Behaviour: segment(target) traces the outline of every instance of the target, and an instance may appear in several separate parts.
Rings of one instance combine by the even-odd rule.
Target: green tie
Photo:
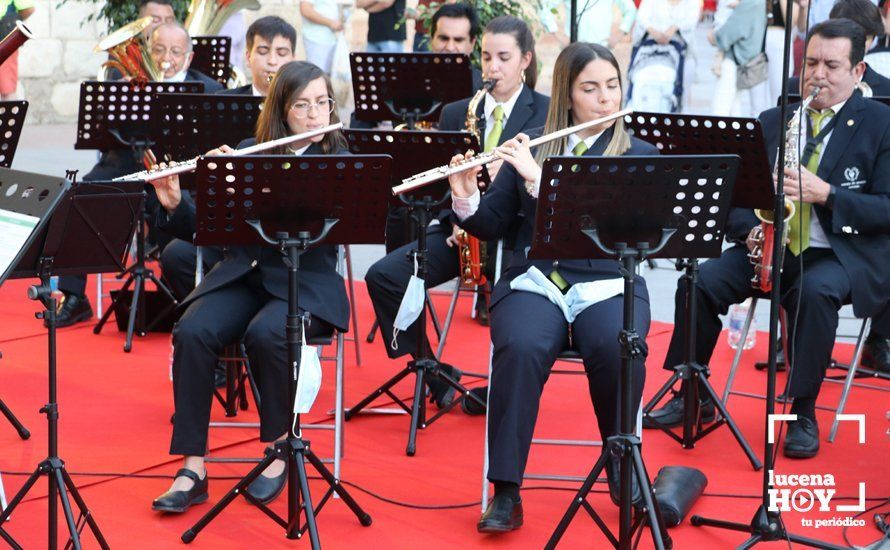
[[[588,149],[588,147],[584,141],[580,141],[572,150],[572,153],[576,156],[582,156]]]
[[[502,105],[498,104],[493,111],[494,123],[488,135],[485,140],[484,148],[484,152],[489,152],[498,146],[503,129],[504,110]]]
[[[793,201],[796,209],[795,214],[789,221],[789,243],[788,248],[795,257],[809,247],[811,215],[811,203],[802,203],[798,201]],[[812,123],[812,135],[818,135],[824,122],[834,114],[834,110],[828,109],[822,112],[809,111]],[[806,169],[815,174],[818,168],[823,145],[820,141],[816,146],[806,165]]]

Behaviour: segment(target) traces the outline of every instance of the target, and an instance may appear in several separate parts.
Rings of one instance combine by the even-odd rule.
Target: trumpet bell
[[[94,49],[95,53],[103,52],[120,45],[138,36],[147,28],[152,24],[152,16],[147,16],[130,23],[120,28],[101,39]]]

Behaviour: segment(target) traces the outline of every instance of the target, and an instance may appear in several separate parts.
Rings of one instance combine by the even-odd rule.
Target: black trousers
[[[160,257],[162,275],[169,285],[171,290],[178,301],[182,301],[195,287],[195,274],[197,262],[197,250],[194,244],[180,239],[173,239],[163,250]],[[214,247],[202,247],[202,261],[205,274],[222,259],[223,255],[221,249]]]
[[[371,266],[365,277],[368,290],[380,327],[388,356],[394,359],[409,353],[415,353],[417,348],[416,321],[406,331],[400,332],[397,338],[398,350],[391,349],[393,324],[402,299],[414,270],[413,256],[409,253],[416,249],[416,242],[402,246],[391,252]],[[450,247],[445,241],[451,233],[450,225],[436,225],[427,228],[427,262],[426,288],[432,288],[458,276],[459,264],[457,247]]]
[[[839,309],[851,300],[851,283],[839,261],[830,249],[808,248],[799,258],[787,253],[784,263],[781,284],[782,289],[781,302],[787,313],[788,337],[792,345],[786,347],[787,356],[792,360],[793,371],[789,392],[792,397],[815,398],[818,394],[826,369],[829,365],[837,328]],[[729,306],[752,296],[769,298],[752,287],[750,281],[754,270],[747,257],[747,248],[742,244],[723,251],[722,257],[704,262],[701,266],[696,290],[697,309],[696,358],[699,363],[708,364],[723,328],[719,316],[727,313]],[[683,347],[686,331],[684,314],[686,297],[685,282],[680,278],[675,298],[675,327],[664,365],[669,370],[683,361]],[[802,258],[804,266],[804,277],[800,276],[800,262]],[[795,316],[799,304],[799,313]]]
[[[871,334],[886,338],[890,338],[890,303],[883,310],[872,318]]]
[[[223,348],[242,337],[256,381],[261,401],[261,441],[274,441],[290,429],[293,405],[288,394],[288,366],[285,327],[287,303],[272,296],[262,287],[259,270],[254,270],[242,279],[199,298],[189,305],[173,331],[174,353],[173,374],[175,417],[170,452],[175,455],[204,456],[207,448],[208,430],[214,387],[213,372]],[[330,325],[317,319],[311,319],[306,339],[333,332]]]
[[[568,323],[559,309],[543,296],[526,292],[513,292],[502,299],[492,308],[490,316],[491,335],[494,349],[489,401],[489,463],[488,480],[521,484],[527,461],[542,392],[558,354],[568,347]],[[620,348],[618,337],[623,321],[623,296],[618,296],[591,306],[579,315],[571,326],[574,346],[581,355],[587,376],[589,392],[603,441],[618,432],[620,416],[619,384],[621,368]],[[635,301],[635,327],[642,339],[644,349],[650,322],[649,302],[639,297]],[[632,408],[635,412],[639,406],[645,379],[645,358],[640,358],[634,363]]]

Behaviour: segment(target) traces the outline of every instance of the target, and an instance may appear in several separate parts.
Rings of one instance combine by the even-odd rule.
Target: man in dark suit
[[[864,72],[864,34],[861,27],[849,19],[832,19],[813,27],[806,46],[803,94],[809,94],[817,85],[821,91],[809,107],[802,133],[815,146],[804,149],[799,168],[785,169],[784,191],[789,199],[797,202],[797,213],[789,222],[790,233],[781,276],[782,304],[789,313],[789,357],[793,366],[788,393],[794,400],[791,411],[798,419],[790,423],[783,447],[784,455],[800,459],[815,456],[819,449],[819,435],[814,406],[832,353],[840,306],[851,302],[857,317],[874,316],[886,308],[890,289],[890,271],[885,267],[890,248],[890,107],[864,98],[853,88]],[[708,364],[722,327],[718,314],[725,314],[729,306],[757,293],[749,285],[753,270],[746,253],[754,246],[750,233],[759,223],[751,210],[733,210],[725,234],[736,245],[726,250],[720,258],[703,263],[697,285],[697,361]],[[684,324],[685,285],[680,284],[676,295],[675,328],[664,366],[667,370],[681,363],[686,328]],[[784,138],[787,122],[780,120],[779,108],[773,108],[760,115],[771,165],[775,161],[779,140]],[[663,424],[682,422],[683,395],[678,395],[653,415]],[[704,417],[713,404],[706,403]]]
[[[396,339],[397,349],[391,347],[394,320],[414,269],[411,251],[417,246],[412,242],[392,251],[369,268],[365,278],[389,357],[393,359],[416,352],[416,322],[406,330],[399,333]],[[476,109],[483,146],[493,134],[496,138],[491,146],[498,145],[524,131],[543,126],[546,119],[549,98],[533,90],[533,83],[523,83],[516,74],[516,85],[497,87],[480,102]],[[443,211],[438,218],[439,223],[427,228],[427,288],[433,288],[458,276],[459,268],[458,249],[450,242],[452,234],[451,211]],[[443,109],[438,123],[440,131],[464,131],[470,98],[446,105]],[[446,384],[433,382],[432,388],[435,401],[441,408],[451,402],[453,392]],[[489,172],[493,178],[503,161],[497,161],[489,164]],[[461,375],[457,369],[446,366],[445,371],[455,377]],[[393,237],[388,233],[387,241]],[[387,225],[390,232],[392,223]]]
[[[174,82],[193,81],[204,82],[204,93],[214,93],[224,89],[220,83],[198,71],[189,67],[194,55],[191,38],[188,32],[181,24],[174,22],[159,25],[152,33],[148,45],[152,59],[163,72],[163,78],[165,82]]]
[[[296,31],[293,26],[277,16],[265,16],[254,21],[248,28],[246,34],[246,62],[252,78],[252,83],[244,86],[218,92],[222,94],[266,96],[270,87],[271,79],[282,65],[294,60],[296,37]]]

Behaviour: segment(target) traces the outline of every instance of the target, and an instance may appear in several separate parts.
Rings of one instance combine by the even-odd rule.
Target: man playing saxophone
[[[790,232],[781,275],[781,302],[788,314],[788,359],[792,361],[788,394],[793,400],[791,411],[798,419],[790,423],[782,448],[786,457],[809,458],[819,453],[819,434],[814,407],[832,351],[840,306],[851,302],[857,317],[873,316],[886,307],[890,293],[890,271],[886,267],[890,241],[890,109],[853,91],[865,68],[863,60],[865,38],[862,28],[848,19],[833,19],[814,26],[807,40],[801,95],[809,95],[816,86],[820,89],[801,122],[802,138],[791,146],[802,153],[798,169],[784,169],[784,191],[788,199],[796,202],[797,212],[789,221]],[[751,232],[759,225],[751,210],[732,211],[725,234],[735,244],[718,259],[703,263],[697,285],[697,346],[695,360],[708,364],[722,327],[718,315],[726,313],[730,305],[751,296],[767,297],[750,286],[753,270],[746,255],[754,245]],[[680,283],[676,295],[675,327],[664,366],[667,370],[683,362],[685,284]],[[779,139],[783,139],[787,121],[781,121],[778,107],[760,114],[771,166],[775,161]],[[684,396],[679,394],[652,415],[663,425],[682,424]],[[714,406],[709,401],[703,404],[702,415],[705,420],[714,419]],[[795,112],[797,105],[789,105],[788,113]]]

